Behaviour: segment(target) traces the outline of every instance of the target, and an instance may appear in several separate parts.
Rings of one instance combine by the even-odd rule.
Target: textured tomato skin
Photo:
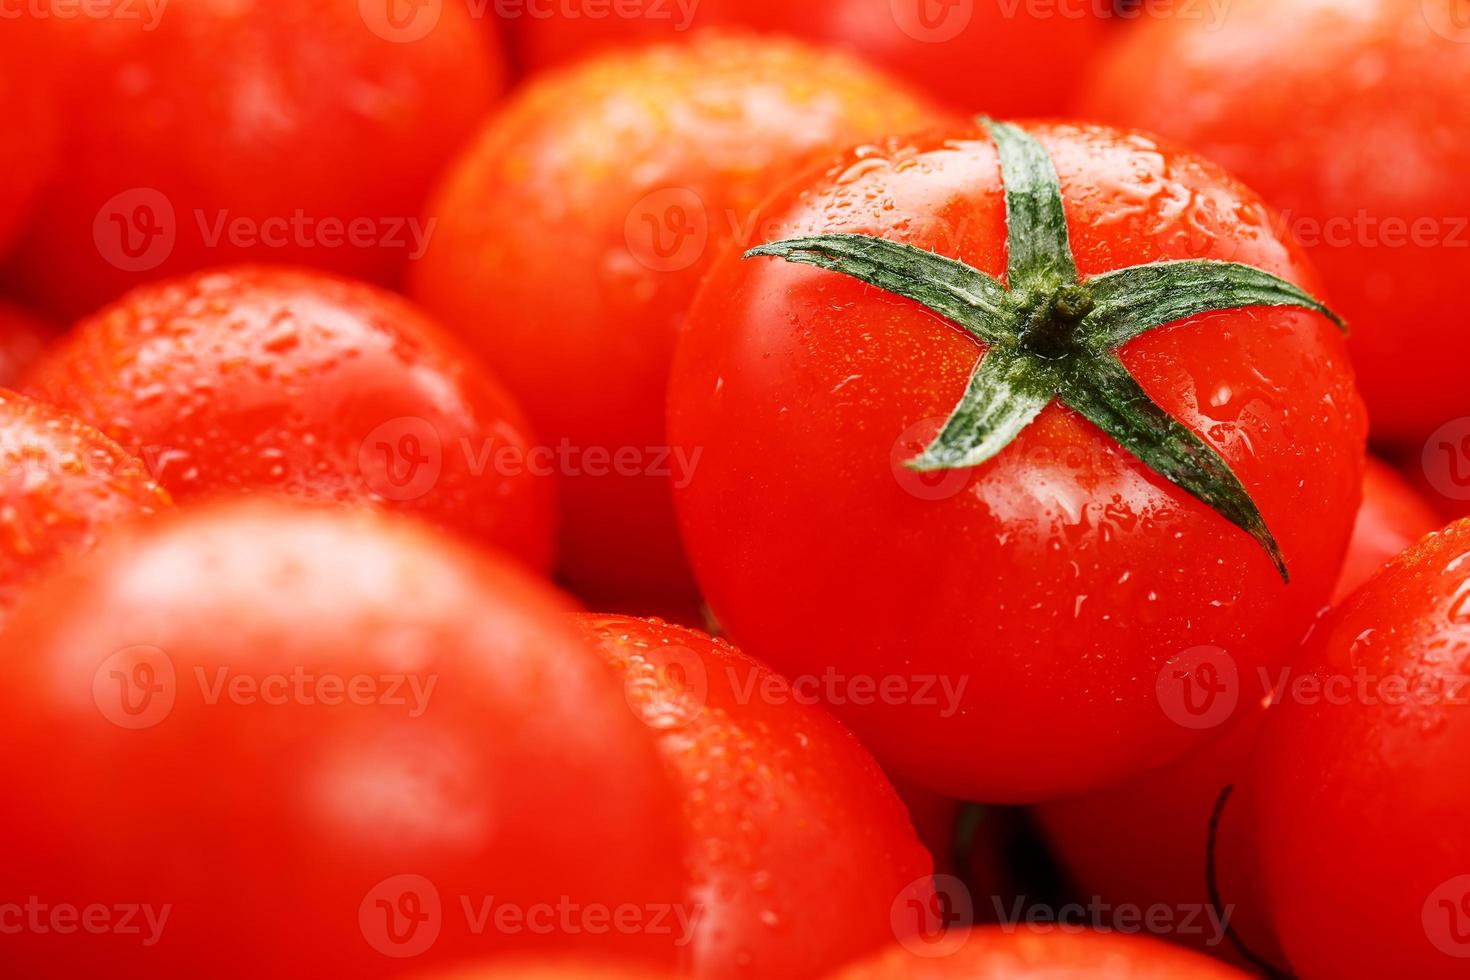
[[[132,0],[102,0],[90,16],[46,19],[51,58],[64,67],[65,137],[61,167],[15,257],[12,279],[38,305],[70,317],[90,311],[143,281],[244,260],[304,264],[391,285],[416,247],[406,221],[417,219],[432,181],[491,106],[505,79],[502,57],[461,4],[445,3],[433,30],[416,41],[391,40],[371,30],[365,15],[372,5],[330,0],[276,3],[259,0],[171,0],[153,25],[138,17],[143,8]],[[369,222],[349,241],[321,222]],[[134,256],[122,251],[122,226],[145,269],[125,268]],[[313,223],[306,231],[264,222],[294,220],[298,214]],[[170,249],[155,229],[177,233]]]
[[[439,225],[426,257],[411,269],[411,294],[485,356],[526,408],[543,439],[577,449],[564,468],[563,575],[581,592],[615,603],[693,592],[674,522],[669,488],[699,462],[666,458],[663,401],[673,344],[701,277],[719,251],[755,234],[748,226],[760,201],[794,172],[851,144],[931,123],[940,117],[881,74],[847,58],[783,41],[703,34],[683,45],[613,56],[532,83],[497,114],[440,188],[428,212]],[[593,453],[633,453],[633,465],[616,469],[594,461]],[[663,221],[688,217],[690,235],[665,238]]]
[[[33,20],[8,18],[0,35],[0,147],[4,148],[4,180],[0,182],[0,259],[8,253],[33,213],[42,190],[56,165],[59,126],[48,67],[36,43],[39,27]]]
[[[670,938],[649,933],[517,932],[490,924],[478,935],[461,900],[517,905],[673,903],[680,897],[677,806],[644,728],[629,712],[619,687],[566,620],[566,602],[500,557],[472,553],[407,520],[369,511],[319,510],[259,501],[207,507],[153,523],[148,534],[111,543],[29,593],[0,639],[15,688],[1,726],[7,747],[0,774],[17,801],[0,819],[10,852],[0,872],[0,892],[50,902],[152,902],[173,908],[158,943],[145,949],[136,937],[114,933],[8,935],[0,956],[13,976],[387,976],[509,950],[603,947],[672,961]],[[438,938],[410,958],[390,955],[370,898],[387,880],[408,874],[426,878],[441,899]],[[269,678],[299,670],[308,678],[406,678],[395,700],[386,682],[348,701],[322,684],[270,695]],[[111,689],[113,656],[141,645],[161,651],[173,670],[156,663],[149,697],[138,687]],[[155,696],[162,709],[129,725],[115,723],[124,704],[152,712]],[[238,677],[259,681],[260,697],[234,692]]]
[[[583,616],[582,631],[624,678],[631,701],[655,729],[657,744],[683,798],[687,874],[694,898],[706,904],[691,952],[690,968],[695,977],[813,977],[892,942],[891,906],[907,888],[934,871],[929,856],[916,837],[906,809],[879,767],[851,734],[767,668],[727,644],[695,630],[626,617]]]
[[[957,953],[930,958],[896,947],[869,961],[854,965],[834,975],[833,980],[1013,980],[1178,980],[1244,980],[1246,973],[1202,955],[1148,938],[1112,933],[1064,931],[1052,926],[1045,932],[1034,932],[1023,926],[1017,929],[995,927],[972,930]]]
[[[1456,366],[1470,356],[1470,337],[1460,327],[1458,298],[1443,284],[1461,279],[1470,264],[1470,188],[1462,178],[1470,165],[1464,122],[1470,107],[1470,30],[1434,26],[1454,25],[1455,0],[1350,0],[1329,4],[1306,0],[1242,0],[1215,26],[1196,18],[1145,18],[1102,64],[1081,101],[1081,115],[1161,133],[1229,167],[1285,216],[1285,226],[1307,245],[1333,299],[1351,324],[1353,354],[1377,439],[1419,441],[1443,421],[1470,413],[1470,401]]]
[[[80,324],[35,367],[23,384],[28,392],[92,422],[146,461],[156,477],[181,503],[216,494],[267,491],[320,500],[370,500],[412,513],[474,538],[505,548],[541,571],[550,565],[553,534],[553,482],[534,467],[533,438],[516,405],[477,361],[411,304],[394,294],[317,272],[269,267],[240,267],[144,286]]]
[[[1123,348],[1123,361],[1153,399],[1212,444],[1235,469],[1281,543],[1293,580],[1285,587],[1258,545],[1199,502],[1170,486],[1073,414],[1054,403],[999,456],[977,469],[925,480],[904,469],[960,398],[980,351],[965,333],[915,305],[830,272],[731,256],[714,268],[694,308],[676,360],[670,397],[670,440],[704,455],[692,483],[676,495],[691,559],[715,615],[737,643],[790,675],[836,669],[853,679],[905,680],[912,696],[834,706],[892,773],[953,795],[990,802],[1036,801],[1102,785],[1178,757],[1203,736],[1171,720],[1156,695],[1168,660],[1206,643],[1224,648],[1248,671],[1283,657],[1331,593],[1360,496],[1365,423],[1341,336],[1326,319],[1293,311],[1255,309],[1211,314],[1145,335]],[[1271,233],[1269,215],[1251,193],[1213,165],[1135,134],[1098,128],[1032,127],[1056,160],[1078,265],[1084,277],[1164,258],[1230,258],[1316,288],[1302,256]],[[1006,267],[1004,214],[997,156],[979,129],[967,127],[857,151],[814,183],[777,196],[763,224],[771,238],[842,232],[868,233],[939,251],[996,276]],[[953,710],[917,685],[936,676],[966,690]]]
[[[1084,796],[1045,804],[1034,809],[1054,849],[1081,889],[1114,905],[1125,904],[1146,908],[1159,903],[1178,910],[1208,901],[1205,879],[1206,845],[1211,814],[1224,787],[1237,787],[1221,821],[1216,864],[1222,901],[1232,909],[1231,927],[1253,951],[1275,963],[1282,963],[1259,884],[1250,795],[1251,753],[1259,736],[1265,701],[1244,699],[1220,738],[1166,768]],[[1430,506],[1385,464],[1370,458],[1364,483],[1364,496],[1334,599],[1341,602],[1383,565],[1442,524]],[[1207,931],[1202,933],[1165,936],[1190,945],[1210,944],[1216,938]],[[1216,946],[1210,951],[1222,956],[1232,950]]]
[[[1041,12],[1026,4],[1011,6],[991,0],[936,4],[928,26],[920,18],[922,0],[815,0],[797,3],[780,0],[700,0],[688,19],[669,15],[677,5],[643,0],[640,15],[600,19],[568,16],[565,9],[546,17],[522,17],[509,20],[512,41],[521,64],[534,71],[584,56],[612,44],[650,40],[677,41],[687,30],[705,27],[739,27],[780,34],[850,50],[926,91],[958,111],[1010,115],[1042,115],[1066,112],[1107,33],[1092,0],[1063,0]]]
[[[1470,729],[1464,681],[1470,630],[1466,596],[1470,594],[1470,522],[1462,521],[1424,539],[1354,593],[1317,630],[1296,671],[1325,685],[1348,681],[1346,697],[1288,697],[1268,712],[1257,756],[1255,800],[1264,887],[1280,940],[1294,971],[1301,977],[1376,976],[1463,977],[1470,944],[1465,937],[1470,843],[1461,831],[1470,817],[1470,784],[1464,776]],[[1406,683],[1409,698],[1389,688],[1380,696],[1376,678]],[[1368,697],[1359,695],[1358,677],[1370,680]]]
[[[0,514],[0,622],[11,607],[23,586],[60,558],[90,550],[110,527],[153,515],[172,506],[169,497],[152,479],[144,466],[96,430],[52,408],[0,388]]]
[[[25,371],[38,360],[47,342],[56,331],[49,325],[21,308],[0,300],[0,387],[13,387]]]

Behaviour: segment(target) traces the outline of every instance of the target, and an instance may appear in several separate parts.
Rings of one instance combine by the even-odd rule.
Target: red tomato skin
[[[25,585],[62,557],[90,551],[113,526],[152,516],[171,507],[169,496],[152,480],[143,464],[97,431],[51,407],[0,388],[0,526],[0,624]]]
[[[383,36],[368,26],[369,4],[326,0],[281,3],[229,0],[172,0],[153,23],[135,0],[104,0],[91,16],[46,19],[48,55],[63,67],[65,120],[61,167],[14,259],[9,279],[37,306],[72,319],[149,280],[244,261],[309,265],[391,286],[432,229],[414,228],[433,180],[492,105],[506,78],[501,56],[461,4],[445,3],[432,31],[412,42]]]
[[[57,331],[50,325],[20,308],[0,299],[0,387],[14,387],[24,372],[38,360],[46,345]]]
[[[750,222],[760,201],[791,175],[847,146],[944,118],[882,74],[848,58],[785,41],[703,33],[684,44],[610,56],[529,84],[498,113],[451,171],[429,208],[438,228],[426,257],[411,269],[411,295],[483,355],[523,404],[547,443],[573,450],[557,464],[563,488],[562,577],[591,601],[619,608],[695,594],[674,520],[669,484],[683,482],[700,461],[670,457],[664,427],[664,395],[674,342],[702,276],[717,253],[757,233]],[[698,230],[666,239],[658,222],[688,216]],[[630,452],[633,465],[610,464]],[[642,219],[655,223],[655,241]]]
[[[891,908],[903,892],[934,872],[930,857],[916,837],[906,809],[879,767],[851,734],[765,666],[701,632],[650,620],[588,615],[580,618],[583,632],[624,678],[631,700],[648,718],[663,758],[683,798],[687,876],[693,885],[692,897],[706,904],[691,952],[691,974],[702,978],[815,976],[892,942]],[[671,715],[665,706],[687,689],[698,692],[688,708]]]
[[[142,287],[78,325],[25,379],[24,390],[93,422],[148,463],[155,476],[181,503],[224,493],[276,492],[313,500],[370,501],[412,513],[459,533],[509,550],[540,571],[550,566],[554,518],[554,485],[531,467],[534,441],[518,407],[480,364],[422,312],[395,294],[309,270],[247,266],[199,274]]]
[[[0,726],[8,748],[0,767],[7,790],[27,802],[0,815],[9,854],[0,873],[0,894],[38,896],[44,903],[151,902],[172,908],[158,943],[112,932],[9,935],[0,957],[17,976],[381,977],[513,950],[600,949],[673,961],[670,939],[648,933],[537,933],[489,924],[478,935],[464,901],[477,910],[488,897],[523,909],[564,900],[580,908],[676,903],[680,893],[677,807],[652,746],[609,674],[566,621],[567,604],[507,560],[467,550],[410,521],[371,511],[324,510],[257,501],[206,507],[154,524],[149,534],[114,542],[30,592],[0,639],[16,687]],[[393,946],[371,898],[399,875],[421,875],[419,909],[432,916],[429,894],[439,895],[438,933],[424,949]],[[162,710],[124,728],[120,695],[106,686],[112,656],[141,645],[161,651],[173,669],[153,674]],[[331,702],[326,684],[279,690],[269,679],[299,670],[307,678],[406,678],[395,703],[386,681],[352,700]],[[147,713],[155,702],[131,686],[126,703]]]
[[[980,350],[967,335],[924,310],[837,275],[772,261],[744,262],[731,255],[711,271],[677,355],[670,397],[670,439],[704,454],[691,484],[676,494],[685,540],[712,611],[735,641],[792,676],[834,667],[849,678],[908,679],[913,697],[833,706],[895,776],[967,799],[1030,803],[1106,784],[1176,758],[1202,738],[1162,712],[1156,692],[1168,660],[1203,643],[1223,647],[1248,671],[1282,659],[1330,594],[1360,497],[1365,423],[1341,336],[1326,320],[1295,312],[1254,310],[1213,314],[1141,337],[1123,349],[1124,362],[1161,406],[1212,442],[1242,478],[1285,551],[1293,582],[1285,587],[1257,544],[1199,503],[1172,488],[1056,403],[996,459],[951,481],[939,498],[902,468],[959,400]],[[1306,260],[1270,233],[1268,213],[1250,192],[1212,165],[1134,133],[1045,124],[1031,129],[1056,158],[1079,268],[1084,276],[1164,258],[1232,258],[1316,288]],[[955,256],[994,276],[1003,273],[1005,232],[997,157],[978,129],[964,127],[855,152],[819,179],[775,198],[762,219],[770,239],[839,231],[875,234]],[[920,705],[917,685],[936,676],[967,687],[954,711],[933,694]]]
[[[1264,699],[1244,700],[1221,737],[1166,768],[1088,795],[1044,804],[1034,810],[1058,856],[1081,889],[1114,905],[1126,904],[1142,908],[1163,904],[1175,910],[1203,906],[1208,900],[1205,878],[1207,832],[1214,806],[1225,786],[1236,786],[1221,823],[1216,865],[1223,903],[1231,909],[1231,927],[1255,953],[1278,965],[1285,961],[1272,932],[1256,869],[1257,847],[1251,815],[1251,753],[1257,741],[1265,711]],[[1384,565],[1441,524],[1428,504],[1384,463],[1370,457],[1366,471],[1363,499],[1334,600],[1340,602]],[[1208,946],[1215,938],[1209,933],[1162,936],[1192,946]],[[1206,951],[1233,958],[1233,949],[1216,945]]]
[[[1244,980],[1246,974],[1216,960],[1150,938],[1116,933],[1065,931],[1055,926],[1033,929],[1024,925],[1017,927],[990,927],[969,931],[957,952],[946,956],[924,957],[897,945],[880,956],[833,974],[832,980],[1049,980],[1178,980]]]
[[[1454,0],[1349,0],[1332,5],[1306,0],[1241,0],[1218,24],[1184,16],[1144,18],[1100,64],[1079,105],[1082,116],[1153,131],[1180,142],[1231,169],[1283,214],[1283,227],[1307,245],[1332,298],[1351,325],[1353,354],[1376,440],[1418,442],[1444,421],[1470,414],[1470,400],[1457,367],[1470,357],[1470,335],[1460,328],[1460,304],[1445,284],[1464,276],[1470,244],[1470,188],[1462,177],[1470,168],[1470,141],[1463,136],[1470,109],[1470,32],[1454,27]]]
[[[1470,619],[1466,615],[1470,545],[1470,522],[1462,521],[1422,540],[1355,592],[1318,627],[1296,671],[1325,685],[1348,682],[1346,697],[1288,697],[1268,712],[1256,759],[1255,814],[1265,892],[1280,940],[1294,971],[1301,977],[1410,976],[1432,980],[1465,975],[1464,902],[1470,883],[1459,879],[1470,865],[1470,840],[1461,831],[1470,817],[1470,784],[1464,777],[1464,760],[1470,749],[1470,714],[1464,703],[1465,652],[1470,646]],[[1375,679],[1397,678],[1407,685],[1408,701],[1390,689],[1381,697]],[[1358,677],[1367,678],[1368,697],[1359,696]]]
[[[4,180],[0,180],[0,260],[10,251],[35,211],[40,196],[57,163],[59,126],[49,70],[36,43],[39,28],[35,20],[8,17],[0,37],[0,147],[4,148]]]
[[[1042,13],[1022,3],[1018,8],[986,1],[945,4],[928,26],[920,19],[919,0],[812,0],[800,4],[779,0],[700,0],[688,19],[677,15],[676,5],[642,0],[642,14],[600,20],[569,16],[564,10],[549,17],[519,17],[509,21],[512,42],[521,64],[532,71],[566,63],[614,44],[653,40],[676,41],[691,28],[736,27],[780,34],[846,49],[926,90],[932,97],[961,112],[1011,116],[1058,114],[1069,109],[1089,65],[1107,37],[1105,22],[1092,0],[1063,0]]]

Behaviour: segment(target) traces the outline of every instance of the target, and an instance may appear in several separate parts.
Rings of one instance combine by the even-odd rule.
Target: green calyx
[[[775,242],[749,250],[745,258],[768,256],[840,273],[914,301],[956,324],[988,348],[974,369],[965,393],[934,441],[907,466],[922,471],[973,467],[996,456],[1055,399],[1097,426],[1156,473],[1202,501],[1261,543],[1284,580],[1290,580],[1280,548],[1246,489],[1218,453],[1149,398],[1119,359],[1117,349],[1143,333],[1200,313],[1255,306],[1292,307],[1320,313],[1342,328],[1343,322],[1321,302],[1289,282],[1252,266],[1212,260],[1168,261],[1131,267],[1081,281],[1071,250],[1059,182],[1050,157],[1040,143],[1018,127],[982,119],[998,150],[1006,200],[1008,265],[1005,284],[965,263],[873,236],[838,234]]]

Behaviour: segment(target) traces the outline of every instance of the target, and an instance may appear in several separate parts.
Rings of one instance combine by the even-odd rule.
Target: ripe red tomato
[[[105,531],[117,524],[154,514],[171,506],[168,495],[152,481],[143,465],[97,431],[52,408],[0,388],[0,623],[11,608],[21,587],[61,557],[90,550]]]
[[[0,34],[0,147],[4,147],[4,179],[0,181],[0,258],[8,252],[35,208],[40,192],[55,166],[58,137],[58,123],[50,78],[36,42],[37,23],[8,17]]]
[[[1470,414],[1470,401],[1458,366],[1470,357],[1470,334],[1460,328],[1460,304],[1443,283],[1459,280],[1470,266],[1470,143],[1464,136],[1470,101],[1470,26],[1451,0],[1239,0],[1218,23],[1200,17],[1146,18],[1101,66],[1082,103],[1083,115],[1164,134],[1229,167],[1283,213],[1282,227],[1307,246],[1339,310],[1353,326],[1352,349],[1377,439],[1419,441],[1446,420]]]
[[[1066,112],[1105,34],[1104,5],[1096,0],[1060,0],[1045,5],[968,0],[726,0],[632,0],[617,17],[596,18],[567,5],[541,16],[522,15],[509,18],[512,40],[521,64],[533,70],[568,62],[615,43],[657,39],[673,42],[695,27],[726,26],[750,28],[847,48],[919,86],[959,110],[1011,115],[1045,115]]]
[[[754,243],[753,213],[762,198],[808,162],[848,145],[934,121],[938,116],[885,77],[847,58],[784,41],[703,34],[682,45],[608,57],[533,83],[498,114],[451,173],[429,210],[439,226],[426,258],[412,268],[412,294],[479,350],[527,408],[542,437],[554,444],[564,489],[563,574],[579,591],[619,605],[692,593],[670,503],[670,483],[686,482],[700,458],[670,454],[664,430],[663,401],[674,340],[701,277],[715,254],[734,243]]]
[[[23,373],[39,358],[46,344],[55,331],[40,320],[20,308],[0,300],[0,387],[13,387]]]
[[[156,478],[181,502],[224,492],[272,491],[319,500],[372,500],[508,549],[540,570],[550,565],[553,517],[552,483],[536,471],[532,438],[518,408],[481,366],[409,302],[375,288],[314,272],[266,267],[242,267],[144,286],[77,326],[26,378],[26,390],[91,422],[146,461]]]
[[[1225,955],[1220,919],[1199,914],[1189,929],[1179,929],[1181,910],[1203,908],[1209,900],[1206,884],[1207,842],[1211,816],[1225,786],[1238,786],[1221,819],[1215,866],[1229,925],[1253,953],[1273,963],[1283,963],[1260,891],[1246,775],[1264,711],[1263,698],[1271,684],[1244,683],[1239,708],[1221,737],[1169,767],[1087,795],[1042,805],[1035,810],[1058,856],[1082,890],[1111,904],[1143,909],[1161,905],[1175,912],[1167,938]],[[1371,459],[1366,472],[1363,501],[1337,589],[1337,602],[1368,580],[1377,569],[1441,525],[1433,510],[1386,465]]]
[[[112,543],[28,593],[0,639],[11,658],[0,778],[15,801],[0,816],[7,852],[0,880],[8,928],[1,956],[12,976],[387,976],[508,950],[605,947],[673,961],[675,932],[653,932],[653,914],[682,906],[677,807],[651,741],[606,670],[564,618],[565,603],[505,560],[468,551],[411,522],[381,514],[239,502],[180,514],[145,534]],[[101,924],[77,930],[78,914]]]
[[[950,938],[963,944],[953,954],[937,956],[917,953],[901,946],[892,948],[883,955],[840,971],[832,980],[1048,980],[1236,980],[1245,980],[1246,975],[1219,961],[1156,940],[1127,934],[1069,931],[1051,927],[1042,932],[1024,926],[984,928]]]
[[[1461,522],[1423,540],[1349,597],[1317,630],[1295,673],[1303,681],[1267,713],[1254,772],[1257,828],[1265,893],[1283,947],[1295,971],[1302,977],[1409,976],[1431,980],[1464,976],[1470,945],[1470,841],[1462,831],[1470,819],[1470,785],[1463,763],[1470,750],[1470,688],[1465,678],[1470,636],[1470,522]]]
[[[1280,661],[1330,594],[1359,500],[1365,423],[1340,332],[1319,313],[1279,306],[1209,312],[1127,342],[1120,358],[1094,350],[1116,336],[1087,325],[1132,305],[1107,298],[1114,282],[1180,275],[1223,276],[1227,258],[1312,286],[1311,272],[1297,251],[1271,233],[1268,212],[1246,189],[1212,165],[1136,134],[1099,128],[964,126],[855,151],[818,181],[778,194],[762,218],[769,237],[867,235],[851,248],[850,261],[951,311],[946,316],[850,277],[767,258],[721,260],[707,279],[680,346],[670,395],[672,443],[704,454],[691,482],[677,494],[689,554],[716,616],[737,643],[792,676],[836,670],[846,686],[833,706],[895,775],[963,798],[1020,803],[1082,791],[1170,761],[1204,736],[1172,720],[1174,664],[1208,644],[1230,651],[1245,672]],[[1258,506],[1252,534],[1159,474],[1186,445]],[[1248,290],[1175,287],[1136,301],[1150,323],[1186,316],[1197,305],[1249,306]],[[1019,155],[1011,253],[995,132]],[[1133,451],[1055,401],[1059,371],[1069,404],[1144,447]],[[1084,280],[1064,287],[1061,260],[1047,258],[1058,234]],[[1272,528],[1292,584],[1284,585],[1261,542]],[[1025,274],[1012,292],[993,279],[1011,264]],[[764,256],[814,257],[789,244],[757,249]],[[1146,467],[1137,452],[1151,453],[1167,441],[1167,460]],[[1042,192],[1048,152],[1061,182]],[[1120,269],[1178,259],[1172,270]],[[1147,420],[1123,420],[1153,402]]]
[[[391,18],[394,4],[323,0],[282,3],[229,0],[171,0],[166,5],[128,0],[95,0],[85,16],[47,17],[51,57],[64,65],[67,130],[62,167],[17,254],[11,279],[41,306],[69,315],[85,313],[147,279],[247,260],[311,265],[390,284],[433,232],[419,218],[431,182],[491,105],[503,85],[504,65],[462,3],[418,7],[407,22]]]
[[[816,692],[793,685],[722,641],[656,620],[587,616],[581,619],[583,631],[623,677],[630,703],[649,724],[682,800],[686,834],[686,874],[703,909],[690,951],[690,970],[698,977],[811,977],[893,941],[892,907],[910,891],[921,902],[931,893],[932,864],[892,786],[859,742],[822,710],[811,706]]]

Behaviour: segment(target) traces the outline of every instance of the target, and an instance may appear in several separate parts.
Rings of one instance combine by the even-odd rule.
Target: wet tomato
[[[738,644],[793,676],[834,670],[846,683],[833,706],[895,775],[967,799],[1024,803],[1081,791],[1169,762],[1207,736],[1170,718],[1178,693],[1171,672],[1206,645],[1229,651],[1244,672],[1282,661],[1332,592],[1360,497],[1365,423],[1341,333],[1308,292],[1316,283],[1302,255],[1272,232],[1268,212],[1248,190],[1213,165],[1137,134],[1103,128],[985,123],[856,150],[819,179],[778,194],[761,218],[771,244],[720,260],[706,281],[678,350],[670,397],[670,440],[703,459],[677,500],[692,561],[715,615]]]
[[[0,387],[13,387],[25,371],[38,360],[46,344],[57,331],[25,310],[0,300]]]
[[[533,82],[496,115],[447,179],[428,211],[437,228],[426,258],[412,267],[411,294],[480,352],[526,407],[541,436],[556,450],[550,461],[564,479],[563,576],[581,592],[620,606],[693,593],[671,510],[670,483],[686,482],[699,456],[670,453],[664,431],[664,394],[674,341],[697,286],[714,256],[732,244],[751,244],[756,234],[751,225],[759,201],[796,171],[851,144],[930,123],[939,117],[887,77],[848,58],[785,41],[702,34],[686,44],[612,56]]]
[[[80,324],[39,363],[23,382],[26,391],[92,422],[147,463],[155,476],[180,502],[226,493],[277,492],[317,500],[378,502],[507,549],[543,571],[551,562],[553,482],[535,474],[532,438],[518,408],[476,360],[405,299],[372,287],[312,271],[267,267],[237,267],[144,286]]]
[[[146,532],[116,539],[28,591],[0,638],[13,688],[0,728],[5,743],[0,778],[19,805],[4,807],[0,830],[10,845],[0,876],[8,932],[0,957],[11,976],[387,977],[509,951],[599,949],[673,962],[673,934],[653,932],[681,896],[678,808],[646,730],[628,709],[618,684],[566,619],[566,603],[505,559],[472,552],[396,515],[257,501],[205,507],[152,522]]]

